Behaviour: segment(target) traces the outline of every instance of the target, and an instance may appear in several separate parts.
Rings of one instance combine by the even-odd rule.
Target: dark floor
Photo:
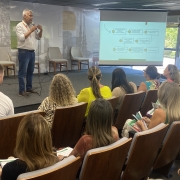
[[[1,91],[5,94],[12,99],[15,108],[16,107],[25,106],[33,104],[37,104],[42,102],[44,98],[48,96],[50,82],[51,82],[54,75],[53,73],[49,73],[48,75],[41,74],[40,77],[36,74],[34,75],[33,80],[33,88],[39,93],[37,94],[30,94],[30,96],[25,98],[26,97],[22,97],[18,96],[18,77],[14,78],[13,76],[4,77],[4,81],[2,85],[0,87],[0,91]],[[79,94],[80,90],[84,88],[89,86],[89,82],[87,78],[87,70],[81,70],[79,73],[76,69],[76,71],[69,71],[68,74],[65,72],[61,72],[64,74],[68,76],[72,83],[77,95]],[[143,72],[142,71],[134,70],[130,68],[123,67],[124,70],[127,76],[127,80],[135,82],[138,85],[143,81],[145,80],[143,76]],[[111,87],[111,79],[112,71],[117,67],[115,66],[108,66],[104,67],[100,67],[100,68],[102,72],[102,76],[101,83],[110,87]]]
[[[168,178],[167,178],[160,174],[153,172],[151,172],[151,175],[150,173],[149,178],[156,179],[171,180],[179,180],[180,179],[180,175],[177,174],[178,169],[180,169],[180,160],[175,160],[174,164],[173,165],[169,174],[171,176],[172,174],[172,177]]]

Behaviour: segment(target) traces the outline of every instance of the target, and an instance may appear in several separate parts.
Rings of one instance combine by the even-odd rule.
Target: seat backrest
[[[109,179],[117,180],[119,179],[127,154],[130,146],[131,140],[132,139],[123,138],[110,145],[103,147],[90,150],[86,153],[81,170],[80,176],[80,180],[106,180],[104,179],[111,180]]]
[[[115,109],[116,108],[118,103],[119,97],[117,97],[113,96],[113,97],[108,98],[105,100],[109,101],[114,111]]]
[[[130,150],[129,151],[125,169],[122,175],[122,180],[132,179],[134,180],[138,180],[143,179],[147,176],[150,171],[157,156],[158,151],[160,148],[162,144],[164,138],[167,131],[168,126],[163,123],[162,123],[157,126],[151,129],[141,132],[136,133],[131,144]]]
[[[39,170],[34,171],[25,173],[18,176],[17,180],[26,180],[30,179],[37,180],[55,180],[59,179],[68,180],[74,180],[76,179],[76,175],[81,164],[81,160],[79,157],[77,158],[73,156],[69,156],[63,160],[49,167],[44,168]]]
[[[171,124],[165,137],[163,142],[163,146],[157,158],[153,168],[156,169],[160,168],[170,163],[175,160],[176,157],[180,150],[180,121],[176,121]],[[167,174],[167,170],[166,168],[166,172]]]
[[[32,113],[39,113],[44,116],[45,113],[41,111],[37,110],[33,111],[30,111],[25,113],[21,113],[13,115],[0,118],[0,133],[1,131],[0,140],[0,159],[8,158],[10,156],[14,156],[14,154],[13,152],[15,147],[16,141],[16,137],[19,124],[24,117],[26,115]]]
[[[156,103],[157,99],[157,94],[158,90],[157,89],[155,90],[148,90],[144,99],[143,103],[141,107],[141,112],[142,116],[145,116],[147,112],[151,109],[152,109],[152,102],[155,103]]]
[[[74,46],[72,47],[71,48],[71,56],[73,60],[73,57],[83,57],[82,53],[79,48],[79,47]]]
[[[52,128],[52,132],[53,146],[55,146],[57,148],[69,146],[73,147],[76,144],[80,137],[84,121],[86,108],[87,107],[87,103],[82,102],[72,106],[62,107],[57,108],[55,111],[55,113]]]
[[[117,118],[115,122],[115,126],[116,126],[118,130],[122,129],[124,125],[126,120],[133,117],[132,114],[134,114],[138,112],[142,104],[145,94],[145,92],[143,91],[139,92],[130,94],[125,94],[122,104],[119,110]]]
[[[6,47],[0,47],[0,61],[10,61],[11,60],[10,56],[8,52],[8,48]]]
[[[48,50],[48,54],[49,60],[56,59],[63,59],[61,52],[59,48],[60,47],[49,47]]]

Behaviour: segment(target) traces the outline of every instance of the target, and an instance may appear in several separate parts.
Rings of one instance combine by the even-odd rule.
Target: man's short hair
[[[0,63],[0,74],[2,74],[4,70],[3,64],[2,66]]]
[[[28,9],[24,9],[23,13],[22,14],[23,18],[25,16],[27,12],[29,12],[33,13],[33,11]]]

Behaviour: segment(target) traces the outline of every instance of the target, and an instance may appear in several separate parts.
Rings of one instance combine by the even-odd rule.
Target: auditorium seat
[[[55,146],[57,148],[69,146],[72,147],[76,144],[80,137],[84,122],[85,113],[87,105],[87,103],[82,102],[75,105],[63,107],[58,107],[55,111],[54,118],[52,126],[52,132],[53,146]]]
[[[141,107],[141,111],[140,109],[142,116],[145,116],[148,111],[152,109],[152,102],[155,103],[156,103],[157,99],[157,95],[158,91],[157,89],[155,90],[148,90],[146,93],[146,95],[144,99],[143,103]]]
[[[48,167],[38,170],[30,172],[24,173],[18,176],[17,180],[31,180],[29,179],[38,180],[76,180],[76,175],[81,164],[81,160],[80,157],[69,156],[63,160],[49,167]]]
[[[119,111],[118,109],[118,113],[117,117],[115,121],[115,125],[117,128],[120,136],[121,134],[121,132],[126,120],[132,118],[133,118],[132,114],[136,114],[139,110],[142,104],[143,100],[145,96],[145,92],[144,91],[140,91],[140,92],[129,94],[125,94],[124,99],[123,97],[122,106],[121,104]]]
[[[123,138],[110,145],[98,148],[93,149],[88,151],[85,156],[81,170],[79,179],[82,180],[119,180],[123,165],[127,156],[131,141],[131,139]]]
[[[117,106],[119,98],[119,97],[112,96],[112,97],[105,99],[108,101],[109,101],[112,107],[113,111],[114,111]]]
[[[115,96],[105,99],[108,100],[110,103],[112,107],[113,111],[113,122],[114,124],[114,120],[116,115],[117,110],[116,109],[119,99],[119,97],[116,97]]]
[[[180,121],[176,121],[171,124],[169,129],[164,139],[162,148],[159,154],[153,167],[154,171],[155,171],[162,174],[167,178],[169,177],[169,173],[172,166],[176,157],[178,154],[180,150]]]
[[[133,138],[130,149],[128,153],[127,161],[125,164],[124,169],[125,167],[123,174],[122,172],[121,180],[139,180],[146,179],[152,167],[157,156],[159,150],[162,144],[164,138],[167,131],[168,126],[163,123],[162,123],[157,126],[151,129],[141,132],[137,132]]]
[[[23,113],[20,113],[13,115],[0,118],[0,134],[1,132],[0,139],[0,159],[5,159],[9,157],[10,156],[14,156],[14,154],[13,152],[15,147],[16,141],[16,137],[19,124],[25,115],[32,113],[38,113],[44,116],[45,113],[41,111],[37,110],[33,111],[31,111]]]

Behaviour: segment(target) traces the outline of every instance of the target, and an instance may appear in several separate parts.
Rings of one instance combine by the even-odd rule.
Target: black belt
[[[34,52],[36,50],[32,50],[22,49],[18,49],[18,51],[23,51]]]

